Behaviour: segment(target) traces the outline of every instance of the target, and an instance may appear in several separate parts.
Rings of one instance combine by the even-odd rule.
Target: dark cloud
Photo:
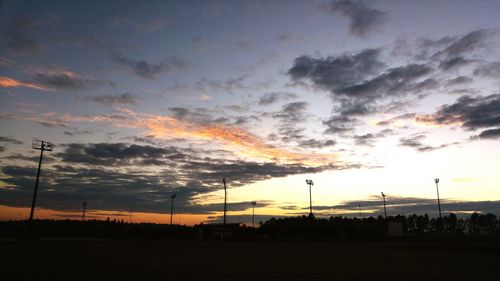
[[[440,61],[439,68],[445,71],[454,70],[455,70],[463,66],[465,66],[471,63],[472,61],[473,60],[466,59],[463,57],[453,57],[455,58],[448,59],[441,62]]]
[[[336,141],[331,139],[325,140],[310,139],[306,139],[299,142],[300,147],[311,148],[321,148],[328,147],[336,145]]]
[[[309,105],[307,102],[291,102],[293,103],[284,104],[281,110],[277,112],[272,113],[271,116],[279,121],[278,128],[279,135],[277,136],[281,141],[286,142],[300,142],[304,137],[303,133],[306,129],[299,126],[307,120],[308,116],[306,110]]]
[[[439,146],[433,146],[427,145],[422,142],[426,137],[426,135],[422,134],[414,134],[414,135],[407,137],[403,137],[399,139],[399,145],[413,148],[420,152],[427,152],[447,147],[451,144],[443,144]]]
[[[56,156],[61,158],[62,161],[69,163],[112,166],[121,165],[126,165],[142,163],[146,160],[152,159],[161,160],[167,158],[174,159],[186,157],[181,151],[172,147],[166,148],[161,148],[150,146],[143,146],[134,144],[130,145],[122,143],[101,143],[88,145],[72,143],[74,144],[67,144],[64,152],[56,154]],[[137,161],[135,163],[130,161]]]
[[[354,127],[359,121],[355,119],[349,117],[343,116],[332,116],[327,120],[323,121],[323,126],[324,124],[327,128],[325,131],[326,134],[341,134],[346,133],[352,131]]]
[[[32,73],[33,79],[36,83],[47,88],[59,90],[78,90],[101,85],[116,86],[113,82],[109,82],[95,79],[83,76],[73,72],[64,70],[54,70],[49,67],[48,69],[44,70],[37,70]]]
[[[231,160],[227,157],[215,158],[220,152],[174,147],[156,147],[147,145],[125,144],[121,143],[77,144],[63,145],[64,151],[52,154],[56,160],[45,165],[40,184],[39,206],[59,210],[73,210],[79,208],[82,201],[87,201],[96,209],[121,211],[128,210],[130,206],[134,206],[134,210],[150,212],[163,212],[172,192],[177,194],[178,210],[193,213],[205,213],[220,209],[220,204],[197,206],[195,198],[222,188],[221,178],[226,178],[229,188],[236,187],[267,179],[305,173],[315,173],[327,170],[351,168],[356,166],[330,165],[311,167],[294,164],[261,163],[238,160]],[[11,206],[29,206],[36,169],[35,162],[30,166],[9,165],[1,167],[0,180],[6,188],[0,189],[0,204]],[[241,202],[232,206],[236,209],[248,208],[248,202]],[[145,168],[148,165],[157,165],[155,173]]]
[[[467,96],[460,97],[454,104],[448,105],[443,105],[436,113],[428,115],[420,115],[416,117],[416,120],[420,122],[447,125],[457,125],[469,130],[475,130],[479,128],[485,128],[495,126],[500,126],[500,94],[493,94],[495,95],[473,97]]]
[[[76,128],[70,128],[70,129],[63,132],[66,135],[70,136],[85,135],[91,135],[95,133],[95,131],[91,130],[80,129]]]
[[[492,129],[486,130],[481,132],[478,137],[481,139],[500,139],[500,128],[495,128],[497,129]]]
[[[385,120],[378,122],[377,125],[389,125],[394,123],[400,120],[413,119],[415,118],[416,114],[414,113],[408,113],[401,115]]]
[[[369,134],[359,135],[355,135],[354,137],[355,143],[356,145],[365,146],[370,146],[374,145],[372,143],[375,138],[376,140],[376,136],[370,133]]]
[[[446,85],[451,86],[461,85],[470,83],[474,81],[473,79],[467,76],[459,76],[457,77],[456,77],[447,81],[446,84]]]
[[[261,91],[262,89],[266,89],[270,87],[270,83],[267,81],[251,83],[253,82],[247,82],[251,76],[249,73],[245,73],[239,75],[228,77],[227,79],[219,80],[208,78],[202,78],[196,83],[196,87],[201,91],[222,91],[227,93],[234,94],[240,91],[246,91],[250,90]]]
[[[292,79],[296,81],[307,80],[311,81],[315,86],[334,92],[339,88],[342,88],[362,80],[375,73],[384,65],[380,59],[381,49],[367,49],[353,55],[344,55],[336,57],[314,58],[307,56],[301,56],[295,59],[293,66],[287,71]]]
[[[110,95],[86,96],[80,98],[83,100],[93,101],[101,104],[109,106],[118,105],[133,105],[137,104],[138,100],[139,99],[135,96],[129,93],[122,93],[124,94]]]
[[[349,30],[352,35],[361,36],[365,36],[374,31],[381,28],[381,27],[388,19],[387,13],[368,7],[364,1],[344,0],[335,0],[321,6],[328,9],[332,14],[340,14],[349,18],[350,23]]]
[[[474,75],[478,76],[494,78],[499,79],[500,77],[500,62],[492,62],[485,64],[478,67],[473,71]]]
[[[17,145],[25,144],[23,142],[12,137],[6,137],[0,136],[0,142],[3,142],[13,144],[19,144]]]
[[[355,118],[379,112],[401,110],[404,106],[408,106],[414,100],[419,98],[437,87],[440,83],[434,78],[429,77],[433,71],[430,65],[424,64],[410,64],[388,69],[381,73],[378,73],[383,65],[380,60],[380,49],[370,49],[351,56],[331,57],[324,59],[313,59],[309,57],[303,56],[296,59],[294,65],[288,72],[293,80],[309,80],[314,86],[331,91],[330,95],[334,103],[333,115],[323,123],[327,128],[325,132],[331,134],[342,134],[352,131],[356,125],[361,122]]]
[[[396,95],[397,96],[404,95],[410,92],[419,92],[431,88],[436,85],[436,81],[430,78],[422,81],[417,80],[429,74],[433,71],[429,66],[421,64],[410,64],[405,66],[389,69],[386,73],[359,84],[351,85],[342,88],[335,91],[337,94],[358,99],[374,100],[380,98]]]
[[[482,47],[485,47],[489,38],[494,34],[494,31],[486,29],[482,29],[480,30],[476,30],[462,36],[454,37],[443,37],[442,39],[435,41],[428,41],[429,45],[445,45],[445,47],[435,53],[432,57],[436,58],[441,56],[450,59],[454,59],[459,58],[463,55],[466,55]]]
[[[394,133],[391,129],[384,129],[386,130],[382,130],[377,133],[369,133],[361,135],[355,135],[353,136],[354,142],[356,145],[363,146],[373,146],[375,141],[380,138],[382,138],[388,135],[390,135]]]
[[[149,62],[145,60],[138,60],[120,55],[118,52],[111,52],[111,58],[113,62],[117,64],[125,67],[130,70],[134,74],[145,79],[154,79],[160,74],[169,72],[175,69],[185,69],[190,66],[190,62],[182,58],[178,57],[174,57],[159,63],[155,64]]]
[[[215,119],[214,118],[209,110],[205,108],[197,108],[175,107],[169,107],[168,109],[173,115],[177,119],[182,120],[186,120],[197,123],[201,124],[218,123],[225,123],[230,120],[224,117]]]
[[[6,149],[4,146],[0,146],[0,153],[4,152]]]
[[[266,93],[261,97],[259,99],[258,104],[262,106],[273,104],[279,101],[284,100],[294,99],[297,98],[297,95],[292,93],[276,92],[272,92],[274,93]]]

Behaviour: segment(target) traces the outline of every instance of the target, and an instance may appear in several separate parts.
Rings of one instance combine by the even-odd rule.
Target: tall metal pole
[[[252,206],[252,228],[254,228],[254,219],[255,209],[256,201],[252,201],[254,202],[251,202]]]
[[[439,188],[438,189],[439,178],[436,178],[435,181],[437,192],[438,207],[439,213],[439,217],[441,221],[442,217],[440,203]]]
[[[85,220],[86,207],[86,203],[84,200],[83,204],[82,215],[82,222],[86,221]]]
[[[307,180],[306,178],[306,184],[310,185],[309,186],[310,202],[310,216],[314,215],[313,214],[312,207],[312,193],[311,188],[312,190],[313,181],[311,180]]]
[[[309,184],[310,201],[310,213],[312,216],[313,211],[312,213],[312,191],[311,184]]]
[[[170,225],[174,224],[173,223],[173,218],[174,204],[174,200],[176,196],[174,193],[171,197],[171,205],[170,220]]]
[[[384,218],[387,219],[386,205],[386,201],[385,199],[386,195],[382,192],[381,193],[383,198],[384,208]]]
[[[255,209],[255,205],[253,205],[252,212],[252,226],[254,229],[254,217]]]
[[[41,168],[43,154],[44,148],[44,141],[41,142],[40,155],[38,169],[36,179],[34,193],[33,195],[31,208],[29,220],[31,222],[33,219],[34,212],[35,208],[37,192],[38,188],[39,179]]]
[[[224,190],[224,210],[223,219],[223,223],[226,224],[226,219],[227,203],[227,195],[226,182],[225,178],[223,178]]]

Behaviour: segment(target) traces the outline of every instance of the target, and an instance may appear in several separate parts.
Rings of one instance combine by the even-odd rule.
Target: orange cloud
[[[148,128],[148,134],[160,138],[176,138],[180,137],[207,140],[214,140],[222,144],[227,148],[235,150],[248,157],[277,162],[298,163],[313,166],[323,165],[332,163],[337,159],[337,155],[333,154],[323,154],[294,152],[281,148],[272,146],[267,144],[259,137],[243,129],[233,126],[218,124],[203,125],[179,120],[168,116],[152,115],[145,118],[138,118],[135,124],[140,128]]]
[[[459,115],[455,118],[449,118],[451,119],[444,122],[438,122],[437,118],[435,115],[429,114],[422,114],[420,115],[416,115],[414,121],[416,125],[418,125],[428,127],[440,127],[445,125],[460,126],[461,126],[463,122],[459,120]]]
[[[291,164],[301,164],[311,166],[317,166],[331,164],[337,161],[338,154],[330,154],[292,151],[282,147],[276,147],[268,144],[260,137],[250,132],[236,126],[210,123],[206,124],[177,119],[169,116],[145,114],[135,112],[129,109],[118,109],[116,114],[108,115],[78,116],[67,114],[60,114],[53,112],[39,114],[35,117],[30,115],[24,116],[19,116],[19,118],[37,122],[41,122],[55,126],[69,126],[70,123],[79,122],[106,123],[112,126],[124,128],[131,128],[145,130],[147,135],[151,135],[158,138],[168,139],[179,138],[214,141],[229,150],[231,150],[240,155],[259,160]]]
[[[17,81],[17,80],[8,77],[2,76],[0,76],[0,87],[24,87],[33,88],[38,90],[47,91],[48,89],[39,85],[33,83]]]

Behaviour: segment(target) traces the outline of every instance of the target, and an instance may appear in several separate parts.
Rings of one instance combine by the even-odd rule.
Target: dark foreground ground
[[[421,281],[442,280],[500,280],[500,243],[492,242],[464,240],[452,241],[397,241],[317,243],[194,241],[179,240],[167,241],[54,240],[47,239],[39,241],[26,242],[20,241],[0,241],[0,280],[150,280],[333,280],[417,280]]]

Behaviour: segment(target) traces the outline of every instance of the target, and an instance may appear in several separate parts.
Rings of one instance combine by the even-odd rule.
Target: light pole
[[[441,230],[443,230],[442,224],[443,225],[442,217],[440,203],[439,190],[438,186],[439,180],[439,178],[435,178],[434,181],[436,185],[437,194],[437,198],[438,204],[439,215]]]
[[[171,199],[171,206],[170,221],[170,225],[172,225],[173,221],[173,216],[174,204],[174,200],[176,196],[176,194],[173,194],[170,199]]]
[[[224,210],[223,217],[223,223],[226,224],[226,219],[227,203],[227,195],[226,182],[225,178],[223,178],[224,192],[224,208],[223,212]]]
[[[82,222],[86,221],[85,220],[86,208],[86,203],[84,200],[83,204],[82,215]]]
[[[361,216],[361,204],[358,204],[358,210],[360,221],[362,217]]]
[[[387,219],[386,204],[386,195],[382,192],[381,191],[382,198],[383,196],[384,211],[384,218]]]
[[[252,228],[254,228],[254,221],[255,207],[256,203],[257,205],[256,201],[252,201],[254,202],[251,202],[252,208]]]
[[[52,151],[53,147],[53,144],[49,142],[43,141],[44,140],[33,139],[32,146],[32,148],[36,150],[40,150],[40,155],[39,162],[36,179],[34,192],[32,202],[29,220],[31,222],[33,219],[34,212],[36,203],[36,199],[40,174],[43,155],[43,151]]]
[[[313,214],[312,207],[312,193],[311,189],[312,185],[314,185],[313,181],[311,180],[306,179],[306,184],[309,185],[310,202],[310,216],[314,215]]]

